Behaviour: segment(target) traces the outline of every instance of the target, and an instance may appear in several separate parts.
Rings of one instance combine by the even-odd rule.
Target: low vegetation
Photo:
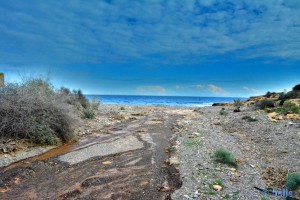
[[[227,116],[228,114],[228,112],[226,112],[225,108],[222,108],[219,112],[219,114],[223,116]]]
[[[298,103],[297,104],[294,102],[299,102],[300,96],[300,84],[294,86],[292,90],[287,92],[278,93],[272,92],[267,92],[263,97],[267,98],[263,100],[261,100],[255,103],[256,108],[265,110],[269,112],[274,112],[274,111],[280,114],[285,114],[283,115],[295,113],[293,114],[298,114],[300,113],[300,109]]]
[[[94,119],[96,114],[95,115],[95,111],[93,109],[89,108],[83,110],[83,116],[82,114],[83,118],[90,119]]]
[[[236,99],[235,98],[234,103],[233,105],[238,108],[241,108],[239,107],[243,106],[243,101],[242,103],[241,99]]]
[[[291,173],[287,176],[286,183],[287,188],[292,189],[290,190],[295,190],[299,188],[300,186],[300,172],[293,172],[295,173]]]
[[[50,82],[41,78],[32,78],[19,83],[9,83],[0,89],[0,114],[1,118],[0,123],[0,138],[27,139],[35,143],[46,145],[51,144],[49,145],[55,144],[61,141],[65,142],[76,139],[76,135],[72,131],[73,124],[76,122],[77,112],[84,112],[89,109],[92,109],[89,102],[82,93],[81,90],[75,90],[71,92],[70,90],[66,88],[54,89]],[[92,113],[87,113],[90,118]]]
[[[228,164],[228,165],[237,166],[237,164],[235,160],[234,156],[231,152],[226,149],[222,148],[217,149],[214,153],[214,156],[216,160],[217,161],[221,163]]]
[[[247,121],[250,122],[254,122],[259,121],[255,118],[250,116],[245,116],[243,117],[242,118],[242,119]]]
[[[263,100],[261,101],[260,101],[256,103],[256,107],[258,107],[260,109],[273,108],[275,107],[274,103],[276,102],[272,100]]]

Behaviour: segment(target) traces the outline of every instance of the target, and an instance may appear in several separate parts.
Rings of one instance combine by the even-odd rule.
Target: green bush
[[[83,112],[83,118],[92,119],[94,119],[96,114],[95,113],[93,109],[89,108],[88,109],[84,109]]]
[[[5,87],[0,90],[0,114],[1,118],[0,123],[0,137],[5,138],[24,139],[28,139],[36,143],[43,144],[56,144],[59,140],[68,141],[74,139],[75,135],[72,133],[71,126],[73,124],[74,120],[72,113],[72,109],[66,101],[66,96],[59,92],[56,92],[49,81],[39,78],[34,79],[29,79],[17,84],[9,83],[5,85]]]
[[[289,113],[293,113],[298,114],[300,110],[300,109],[296,104],[289,102],[285,102],[282,107],[282,113],[286,114]]]
[[[231,152],[226,149],[222,148],[217,149],[214,153],[214,156],[216,160],[217,161],[222,163],[231,165],[233,166],[237,166],[237,164],[235,160],[234,156]]]
[[[294,190],[295,190],[300,187],[300,172],[296,172],[288,174],[286,181],[286,185],[289,189]]]
[[[260,101],[256,103],[256,107],[260,109],[273,108],[274,108],[275,101],[271,100],[263,100],[261,101]]]

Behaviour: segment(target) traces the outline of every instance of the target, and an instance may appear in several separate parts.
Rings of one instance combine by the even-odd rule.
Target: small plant
[[[285,102],[282,107],[282,113],[286,114],[291,113],[293,113],[298,114],[300,110],[300,109],[296,104],[289,102]]]
[[[234,100],[234,101],[233,105],[237,108],[233,110],[235,111],[233,112],[241,112],[240,107],[243,106],[243,102],[239,99],[238,99]]]
[[[125,108],[123,107],[121,107],[120,110],[125,110]]]
[[[89,108],[88,109],[84,109],[83,112],[83,118],[92,119],[96,118],[95,117],[95,113],[94,110],[93,110]]]
[[[257,101],[256,107],[260,108],[258,109],[274,108],[274,103],[276,103],[272,100],[263,100],[258,102]]]
[[[216,161],[226,164],[234,166],[237,166],[237,164],[235,160],[234,156],[231,152],[226,149],[222,148],[217,149],[214,153],[214,156],[216,160]]]
[[[232,104],[236,107],[241,108],[239,107],[243,106],[243,102],[239,99],[235,99],[237,100],[234,100],[234,104]]]
[[[187,147],[193,147],[199,145],[199,142],[197,141],[189,141],[183,144],[183,145]]]
[[[229,113],[225,111],[225,108],[222,108],[219,112],[220,115],[227,116],[228,114]]]
[[[295,190],[300,187],[300,172],[296,172],[288,174],[286,181],[286,184],[287,188],[292,189],[290,190]]]
[[[283,113],[283,108],[282,107],[278,107],[273,111],[279,114]]]
[[[258,121],[256,118],[248,116],[246,116],[242,117],[243,120],[247,120],[249,122],[253,122]]]

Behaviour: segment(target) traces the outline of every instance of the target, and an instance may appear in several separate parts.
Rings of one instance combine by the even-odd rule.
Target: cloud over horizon
[[[211,55],[220,56],[229,54],[236,59],[271,58],[299,60],[300,56],[300,2],[296,0],[236,1],[228,1],[210,0],[200,1],[196,0],[160,1],[99,1],[93,0],[84,2],[77,0],[59,2],[55,1],[41,1],[35,0],[25,1],[17,0],[12,2],[8,1],[1,2],[0,16],[0,64],[20,65],[37,64],[55,64],[59,65],[79,63],[99,64],[116,62],[125,63],[134,60],[164,64],[198,63],[211,60]]]
[[[208,89],[211,93],[215,94],[224,95],[228,92],[223,89],[215,85],[211,84],[209,84],[208,87],[210,89]]]
[[[138,86],[136,90],[138,93],[143,94],[163,94],[167,91],[166,90],[164,87],[160,86],[156,85],[158,86]]]

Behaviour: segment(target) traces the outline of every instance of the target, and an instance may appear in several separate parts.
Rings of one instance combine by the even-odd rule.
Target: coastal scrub
[[[1,118],[0,123],[0,138],[24,139],[28,139],[33,142],[38,144],[49,145],[57,144],[61,141],[68,141],[76,139],[75,135],[72,131],[72,126],[75,122],[76,117],[77,107],[88,107],[89,103],[85,98],[80,90],[71,92],[66,88],[55,90],[49,81],[42,78],[32,78],[19,83],[8,83],[0,91],[0,114]]]

